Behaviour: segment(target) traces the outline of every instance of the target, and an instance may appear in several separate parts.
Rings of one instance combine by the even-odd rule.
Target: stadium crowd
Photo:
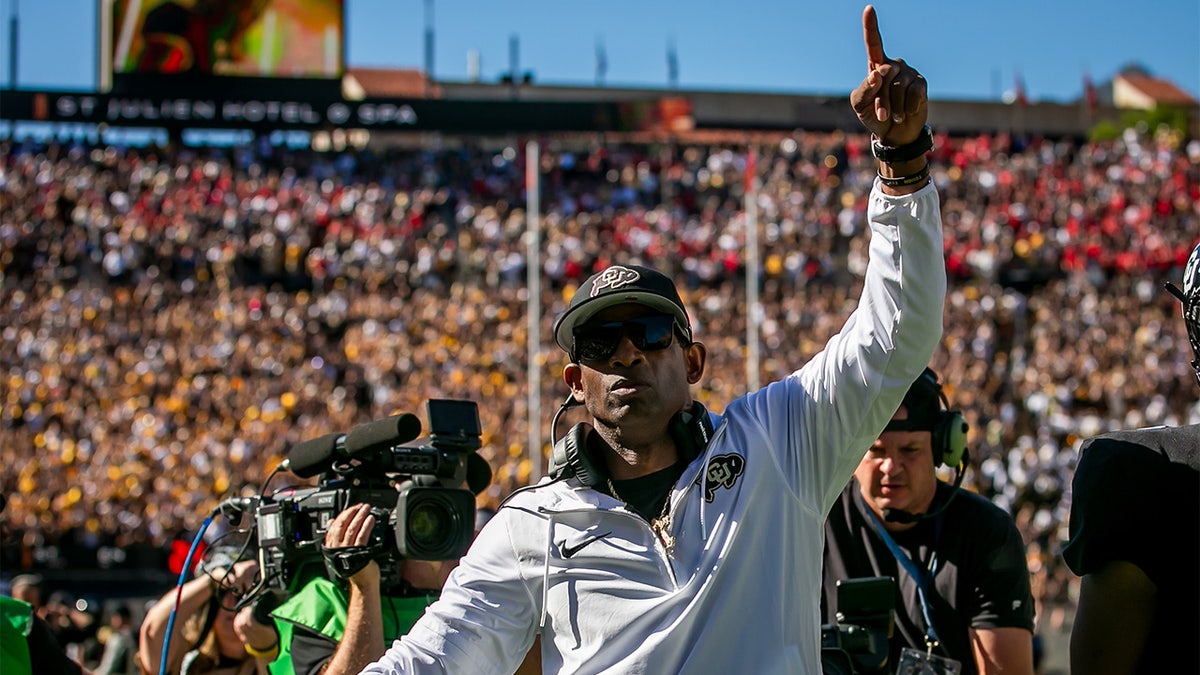
[[[5,570],[71,566],[87,551],[164,550],[191,537],[218,500],[257,491],[294,443],[404,410],[423,415],[429,397],[478,400],[485,445],[496,478],[479,503],[489,507],[532,478],[527,448],[524,155],[517,144],[462,141],[437,147],[323,154],[269,147],[140,149],[8,142],[0,146],[0,458],[7,505],[2,553]],[[1080,440],[1104,430],[1200,420],[1177,303],[1161,289],[1164,279],[1177,279],[1200,230],[1200,142],[1131,131],[1115,142],[994,136],[938,137],[931,167],[943,201],[950,286],[943,343],[932,364],[947,380],[947,394],[969,421],[972,468],[965,483],[1014,513],[1026,538],[1041,622],[1065,620],[1074,582],[1061,562],[1072,472]],[[745,196],[748,167],[760,185],[755,198],[763,233],[761,300],[775,319],[761,326],[763,382],[815,353],[852,308],[866,263],[865,208],[874,168],[866,136],[801,132],[764,140],[752,162],[742,143],[633,143],[577,138],[551,142],[541,154],[543,411],[553,411],[566,393],[550,326],[579,280],[615,262],[645,262],[676,275],[711,359],[700,401],[716,412],[746,387]]]

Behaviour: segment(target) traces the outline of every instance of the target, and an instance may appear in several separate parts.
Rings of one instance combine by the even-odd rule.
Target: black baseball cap
[[[647,267],[636,265],[614,265],[588,278],[574,294],[566,310],[558,319],[555,326],[555,341],[568,355],[573,353],[575,327],[586,322],[602,310],[618,305],[631,303],[645,305],[672,316],[683,331],[688,341],[692,341],[692,330],[685,307],[672,280],[660,272]]]
[[[906,409],[907,417],[903,421],[890,421],[884,430],[915,431],[934,431],[941,416],[942,407],[941,403],[942,389],[936,372],[927,367],[919,377],[911,384],[902,401],[902,406]]]

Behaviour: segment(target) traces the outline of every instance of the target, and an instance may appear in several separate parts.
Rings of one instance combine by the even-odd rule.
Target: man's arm
[[[915,170],[917,181],[894,189],[877,180],[866,205],[871,234],[867,269],[857,306],[837,335],[831,337],[823,350],[779,386],[768,385],[766,397],[756,394],[747,401],[772,434],[784,474],[797,483],[797,493],[811,497],[813,509],[826,513],[870,445],[898,407],[906,390],[929,362],[941,336],[946,283],[939,199],[925,172],[925,160],[920,144],[927,117],[927,91],[924,78],[904,61],[886,57],[874,9],[868,6],[863,13],[863,34],[867,57],[867,75],[850,96],[850,103],[864,128],[892,153],[895,162],[880,166],[881,175],[894,176]],[[787,392],[787,382],[799,382],[799,388]]]
[[[344,637],[324,671],[325,675],[355,675],[384,654],[386,647],[384,641],[378,565],[373,560],[366,568],[351,578],[347,623]]]
[[[140,644],[138,656],[142,668],[148,672],[159,673],[162,657],[162,652],[171,613],[175,607],[175,599],[178,591],[180,600],[176,616],[182,621],[201,611],[220,589],[247,589],[258,571],[257,560],[242,560],[226,570],[217,570],[212,577],[201,575],[185,583],[181,590],[172,589],[163,595],[147,612],[140,629]],[[177,666],[187,646],[181,636],[176,635],[172,638],[168,656],[168,670]]]
[[[982,675],[1033,675],[1033,665],[1032,632],[1023,628],[1008,627],[1005,628],[969,629],[970,640],[978,672]]]
[[[383,655],[386,648],[384,641],[379,565],[373,560],[349,577],[349,601],[345,631],[342,640],[322,672],[326,675],[355,675]],[[331,523],[325,539],[325,547],[332,548],[367,545],[374,526],[369,504],[361,503],[346,509]]]
[[[976,604],[968,610],[968,643],[980,675],[1033,675],[1034,602],[1024,540],[1011,515],[999,508],[985,502],[983,510],[956,521],[959,525],[949,530],[960,532],[960,536],[975,540],[974,547],[980,549],[974,563],[960,563],[960,567],[972,566],[971,575],[975,580],[972,595]],[[973,501],[986,502],[975,495],[960,497],[966,501],[959,506],[965,506]],[[967,530],[961,524],[970,523],[978,527],[978,531]]]
[[[1092,675],[1127,675],[1134,672],[1148,636],[1154,612],[1156,587],[1142,570],[1132,563],[1114,560],[1096,572],[1084,575],[1081,584],[1079,601],[1070,640],[1070,672]]]

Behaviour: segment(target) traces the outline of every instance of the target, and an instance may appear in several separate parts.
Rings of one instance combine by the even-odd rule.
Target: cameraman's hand
[[[863,13],[863,27],[868,66],[868,75],[851,94],[851,104],[862,124],[886,146],[901,146],[916,140],[927,121],[927,83],[923,76],[901,59],[890,59],[885,55],[875,9],[868,4]]]
[[[240,597],[245,595],[254,585],[258,570],[258,561],[253,559],[240,560],[230,567],[219,568],[210,575],[219,588],[231,590]]]
[[[234,620],[234,631],[243,644],[262,654],[275,653],[278,647],[279,638],[274,625],[264,625],[254,619],[254,608],[252,604],[240,610]]]
[[[367,546],[375,524],[375,517],[370,513],[370,504],[360,503],[352,506],[341,512],[331,523],[325,535],[324,544],[325,548],[340,548],[354,546]],[[360,587],[371,585],[378,587],[380,580],[380,570],[377,562],[372,560],[363,568],[349,577],[351,583]]]

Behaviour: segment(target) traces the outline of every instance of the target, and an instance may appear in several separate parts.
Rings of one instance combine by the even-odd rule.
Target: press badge
[[[961,663],[956,660],[933,655],[911,648],[904,648],[901,653],[900,659],[895,675],[961,675]]]

